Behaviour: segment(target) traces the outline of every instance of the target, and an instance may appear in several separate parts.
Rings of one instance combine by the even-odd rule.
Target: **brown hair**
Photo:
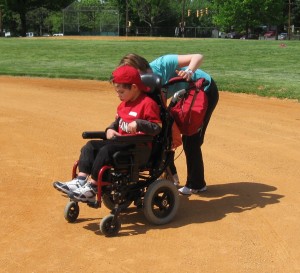
[[[119,64],[120,65],[129,65],[139,70],[141,71],[139,72],[146,73],[150,71],[148,70],[151,70],[150,66],[147,60],[144,58],[138,55],[133,53],[129,53],[122,58]]]

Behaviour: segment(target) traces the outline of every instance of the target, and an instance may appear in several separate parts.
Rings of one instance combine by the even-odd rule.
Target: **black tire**
[[[171,221],[175,216],[177,212],[179,205],[179,196],[178,191],[175,185],[171,182],[167,180],[163,179],[159,179],[152,183],[148,188],[145,195],[144,200],[144,212],[145,216],[150,223],[157,225],[162,225],[167,223]]]
[[[74,201],[70,201],[66,206],[64,210],[64,217],[68,222],[72,223],[76,221],[78,217],[80,209],[78,203]]]
[[[108,193],[104,193],[102,196],[102,199],[103,203],[107,209],[108,208],[109,210],[113,210],[115,207],[115,203],[114,203],[112,195]],[[122,209],[126,209],[127,208],[131,205],[132,201],[128,200],[126,200],[122,202],[121,201],[120,206],[122,206]]]
[[[107,237],[112,237],[117,235],[121,227],[121,223],[119,219],[120,218],[115,219],[114,225],[112,222],[113,222],[114,215],[110,214],[103,218],[100,223],[100,231]]]

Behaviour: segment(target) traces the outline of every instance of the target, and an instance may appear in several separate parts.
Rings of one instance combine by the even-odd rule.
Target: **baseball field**
[[[166,272],[181,273],[188,272],[291,273],[300,271],[300,105],[296,100],[280,99],[233,93],[221,90],[219,103],[212,117],[203,147],[208,191],[200,195],[180,196],[180,205],[178,213],[172,222],[163,226],[155,226],[148,223],[141,210],[131,207],[121,215],[122,226],[118,237],[108,238],[99,233],[99,221],[110,213],[107,208],[93,209],[84,204],[80,204],[80,215],[76,223],[70,224],[64,219],[63,212],[68,200],[52,187],[52,182],[58,179],[63,181],[71,179],[71,171],[74,161],[78,159],[80,149],[85,142],[80,136],[84,130],[103,130],[114,118],[116,105],[120,102],[108,82],[93,80],[54,79],[27,77],[0,76],[0,141],[1,145],[0,186],[0,246],[0,272],[14,273],[71,272],[150,272]],[[179,172],[180,180],[182,185],[186,176],[185,159],[180,146],[175,153],[179,156],[175,163]]]

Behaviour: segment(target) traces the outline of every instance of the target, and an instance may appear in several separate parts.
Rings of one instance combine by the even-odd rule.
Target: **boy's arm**
[[[111,125],[107,127],[105,131],[106,135],[106,138],[109,139],[113,138],[115,136],[119,136],[120,134],[118,132],[118,128],[119,120],[118,118],[112,123],[111,124]]]
[[[118,131],[118,128],[119,120],[117,117],[117,120],[116,118],[114,122],[113,122],[107,127],[105,131],[109,130],[107,129],[112,129],[116,131]]]
[[[139,131],[144,133],[148,135],[154,135],[152,136],[159,134],[161,130],[161,124],[156,123],[141,119],[136,119],[138,120],[135,120],[137,124],[137,130],[135,131]]]

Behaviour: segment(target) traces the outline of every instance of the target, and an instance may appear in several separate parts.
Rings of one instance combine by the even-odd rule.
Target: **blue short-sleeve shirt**
[[[154,74],[155,74],[159,75],[162,79],[162,84],[166,84],[170,79],[177,76],[176,72],[174,71],[179,70],[184,70],[188,67],[184,67],[180,68],[178,62],[178,55],[174,54],[168,54],[170,55],[165,55],[158,58],[150,62],[150,66]],[[186,87],[188,83],[176,83],[168,88],[168,97],[169,97],[173,96],[175,92]],[[197,69],[194,73],[192,80],[196,80],[200,78],[204,78],[209,81],[209,84],[211,81],[211,76],[202,70],[201,69]],[[210,83],[209,85],[205,87],[206,91],[209,87]]]

